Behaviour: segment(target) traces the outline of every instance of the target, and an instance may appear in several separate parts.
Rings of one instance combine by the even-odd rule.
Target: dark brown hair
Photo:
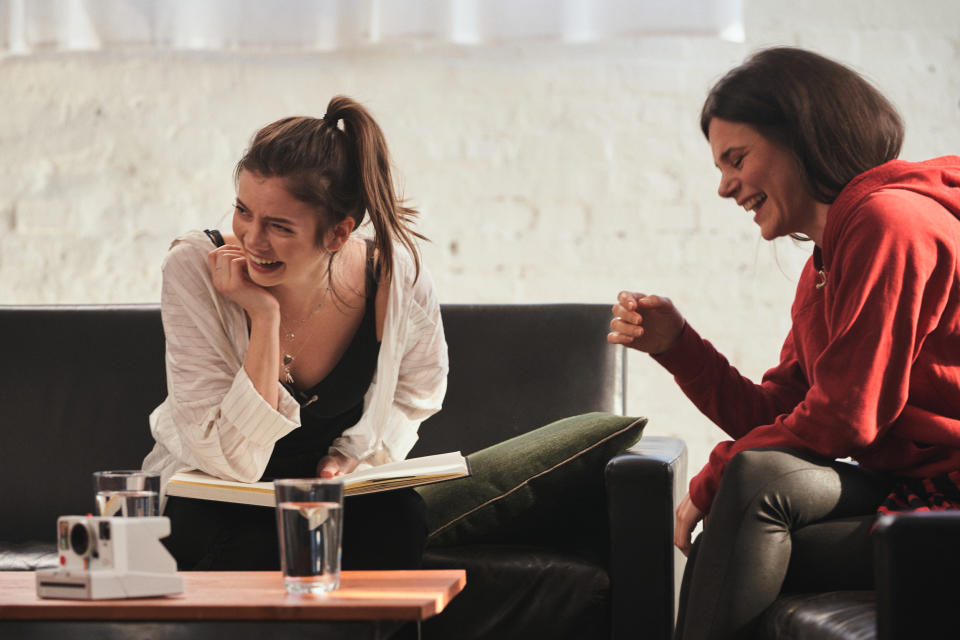
[[[726,74],[710,91],[701,111],[700,124],[704,135],[709,139],[709,125],[713,118],[750,125],[766,138],[794,155],[808,190],[819,202],[832,203],[847,183],[864,171],[896,158],[900,151],[904,133],[902,121],[893,105],[867,81],[851,69],[817,54],[802,49],[782,47],[762,50]]]
[[[322,118],[300,116],[284,118],[265,126],[255,134],[249,147],[235,168],[235,181],[244,170],[266,177],[282,177],[291,196],[316,208],[319,218],[317,233],[318,245],[327,230],[349,216],[360,226],[365,214],[369,215],[375,234],[374,243],[379,252],[381,271],[388,279],[393,273],[393,242],[399,241],[410,250],[419,276],[420,260],[414,238],[426,239],[411,228],[417,211],[404,205],[396,196],[391,175],[389,154],[382,131],[366,109],[348,97],[337,96],[331,99]]]

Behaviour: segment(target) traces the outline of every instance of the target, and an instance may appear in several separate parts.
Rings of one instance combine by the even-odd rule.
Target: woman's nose
[[[729,175],[722,175],[721,178],[718,189],[718,195],[722,198],[734,197],[738,183],[734,177]]]
[[[261,224],[255,222],[249,226],[247,231],[248,241],[248,245],[260,247],[264,245],[266,240],[266,234],[265,230]]]

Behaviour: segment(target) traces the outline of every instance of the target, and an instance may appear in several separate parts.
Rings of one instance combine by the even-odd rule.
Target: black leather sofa
[[[118,306],[0,306],[0,489],[0,570],[27,570],[56,563],[53,545],[56,517],[93,510],[91,472],[102,469],[137,467],[152,444],[146,416],[165,396],[162,325],[157,305],[122,305]],[[595,523],[609,543],[602,553],[576,554],[538,546],[478,545],[427,549],[425,566],[467,568],[468,586],[443,613],[424,625],[424,638],[670,638],[673,623],[677,558],[672,542],[674,504],[684,488],[686,452],[681,440],[647,435],[634,447],[608,461],[605,471],[607,521]],[[605,305],[445,305],[442,309],[450,353],[449,388],[443,411],[423,424],[414,455],[457,449],[469,453],[559,418],[592,411],[624,412],[624,350],[605,343],[610,308]]]
[[[955,608],[960,600],[960,555],[956,552],[960,537],[960,511],[894,514],[879,518],[873,534],[875,590],[855,590],[818,593],[785,593],[763,614],[757,640],[793,639],[798,640],[952,640],[960,637],[960,627]]]

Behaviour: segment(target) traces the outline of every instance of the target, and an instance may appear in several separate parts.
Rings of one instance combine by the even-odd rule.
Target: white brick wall
[[[908,126],[903,158],[918,159],[960,151],[960,13],[955,0],[930,0],[912,5],[892,0],[786,2],[745,0],[747,43],[737,44],[699,37],[658,37],[584,45],[535,42],[495,49],[401,48],[296,56],[79,54],[0,59],[0,303],[157,301],[160,262],[171,236],[187,228],[229,225],[233,164],[256,127],[293,112],[320,115],[332,94],[345,92],[369,105],[385,129],[406,192],[422,211],[421,229],[434,241],[423,250],[445,302],[612,301],[619,288],[664,293],[748,375],[757,376],[775,360],[786,329],[796,274],[807,250],[787,242],[763,243],[748,215],[716,197],[717,174],[696,122],[701,102],[711,82],[757,47],[778,44],[805,45],[864,71],[899,106]],[[649,433],[683,436],[691,450],[691,472],[698,470],[721,433],[691,408],[662,370],[643,355],[630,356],[628,412],[650,416]]]

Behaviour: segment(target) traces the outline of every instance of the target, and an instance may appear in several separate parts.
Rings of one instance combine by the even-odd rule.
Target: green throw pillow
[[[588,530],[606,530],[605,499],[603,472],[607,461],[639,440],[647,420],[604,413],[592,413],[563,419],[469,455],[471,477],[417,487],[426,503],[430,528],[429,546],[446,546],[476,543],[544,543],[544,536],[561,545]]]

